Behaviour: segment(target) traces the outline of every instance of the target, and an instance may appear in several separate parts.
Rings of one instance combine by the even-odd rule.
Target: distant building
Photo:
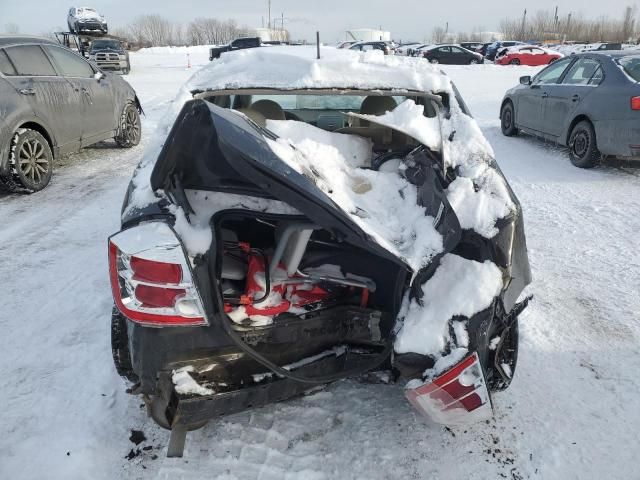
[[[352,41],[391,41],[391,35],[389,31],[378,30],[372,29],[355,29],[346,31],[346,39]]]
[[[247,36],[254,36],[259,37],[263,42],[272,41],[289,41],[289,34],[288,30],[284,29],[256,28],[247,32]]]

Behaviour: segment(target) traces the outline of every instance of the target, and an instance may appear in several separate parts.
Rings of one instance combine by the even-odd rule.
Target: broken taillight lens
[[[475,352],[430,383],[426,383],[414,388],[406,389],[405,394],[410,403],[419,411],[437,423],[451,425],[469,423],[488,419],[492,417],[493,413],[489,394],[477,353]]]
[[[201,299],[193,281],[187,259],[180,242],[171,228],[165,222],[147,222],[118,233],[109,238],[109,264],[112,293],[116,304],[121,313],[133,321],[147,326],[194,326],[207,324],[204,317]]]

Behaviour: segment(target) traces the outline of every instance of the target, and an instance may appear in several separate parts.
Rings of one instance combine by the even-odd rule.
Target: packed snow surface
[[[205,428],[188,434],[184,459],[165,459],[169,435],[148,417],[138,397],[125,394],[126,385],[113,369],[109,342],[112,301],[107,271],[106,238],[120,228],[120,209],[131,175],[146,147],[157,147],[155,134],[174,121],[165,117],[177,90],[198,67],[209,68],[208,53],[191,50],[192,69],[188,71],[186,53],[158,47],[153,54],[131,53],[132,71],[126,78],[135,88],[145,110],[141,146],[122,150],[109,141],[59,162],[49,187],[33,195],[0,194],[0,276],[3,280],[0,323],[5,341],[0,352],[0,401],[4,411],[0,427],[0,479],[200,479],[204,476],[225,479],[387,479],[392,478],[593,480],[637,477],[637,437],[640,426],[640,357],[640,297],[636,294],[640,279],[637,233],[640,229],[640,173],[637,167],[611,163],[589,170],[573,168],[564,149],[526,136],[502,137],[498,114],[503,93],[523,75],[536,75],[537,67],[457,66],[441,65],[455,82],[475,116],[522,205],[534,282],[528,289],[535,299],[520,317],[520,351],[512,385],[507,391],[492,396],[495,418],[486,423],[446,429],[423,420],[404,399],[403,385],[369,383],[361,379],[339,382],[313,394],[211,421]],[[147,440],[137,446],[129,440],[132,429],[143,431]]]
[[[422,287],[424,305],[420,305],[415,299],[410,301],[406,300],[400,315],[403,320],[402,328],[398,332],[394,346],[395,351],[399,353],[412,352],[431,355],[442,350],[447,346],[468,346],[468,338],[465,325],[455,325],[454,331],[459,339],[452,339],[449,332],[449,324],[452,317],[459,316],[468,318],[489,307],[502,288],[502,273],[496,265],[489,261],[482,263],[467,259],[448,253],[442,259],[434,274]]]

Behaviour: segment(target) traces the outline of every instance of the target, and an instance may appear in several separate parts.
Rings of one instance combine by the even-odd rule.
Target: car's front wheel
[[[32,129],[20,129],[14,136],[11,145],[10,161],[14,180],[20,185],[30,192],[35,192],[41,190],[47,186],[51,179],[53,170],[53,155],[49,144],[42,134]]]
[[[515,120],[514,109],[513,105],[511,101],[507,101],[503,106],[500,114],[501,124],[501,130],[504,136],[513,136],[517,135],[518,131],[515,125]]]
[[[141,122],[137,107],[133,102],[128,102],[122,112],[120,122],[118,129],[118,133],[114,139],[118,145],[124,148],[129,148],[139,144],[141,136]]]
[[[569,153],[571,161],[574,166],[581,168],[591,168],[597,165],[602,157],[597,147],[596,136],[593,126],[590,122],[585,120],[578,123],[572,130],[569,141]]]
[[[479,60],[474,58],[475,59],[471,59],[469,63],[470,65],[474,65],[479,63]]]
[[[520,65],[521,63],[521,61],[519,59],[515,58],[516,59],[512,59],[509,63],[512,65]]]

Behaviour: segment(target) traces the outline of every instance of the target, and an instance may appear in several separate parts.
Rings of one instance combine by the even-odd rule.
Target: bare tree
[[[437,27],[436,27],[432,30],[431,41],[436,44],[444,42],[446,37],[446,32],[444,28],[439,26]]]
[[[19,32],[19,27],[16,23],[12,22],[10,22],[4,25],[4,32],[7,34],[18,34]]]
[[[164,46],[173,44],[173,26],[170,21],[159,15],[153,14],[151,15],[144,15],[139,17],[131,23],[129,28],[132,36],[137,44],[143,46]]]

